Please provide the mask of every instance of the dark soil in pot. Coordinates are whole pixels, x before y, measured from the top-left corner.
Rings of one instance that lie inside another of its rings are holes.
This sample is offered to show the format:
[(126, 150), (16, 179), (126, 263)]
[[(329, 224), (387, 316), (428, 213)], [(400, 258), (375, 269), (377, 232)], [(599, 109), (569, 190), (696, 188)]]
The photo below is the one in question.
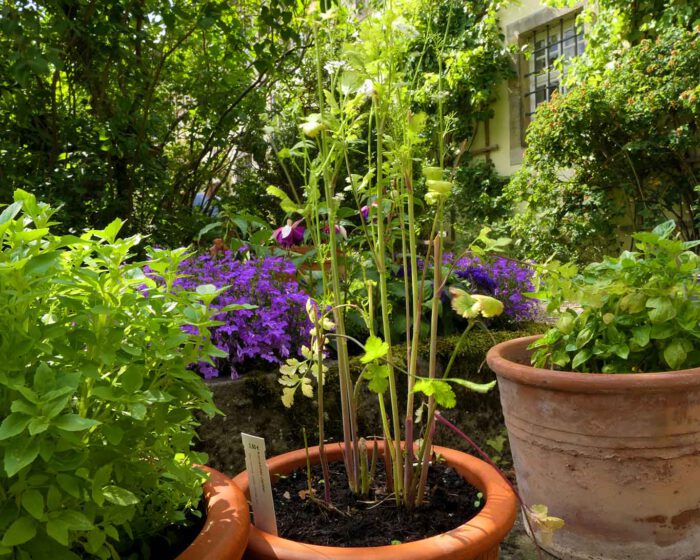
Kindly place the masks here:
[(170, 525), (159, 532), (134, 544), (127, 550), (119, 554), (126, 560), (174, 560), (191, 545), (205, 525), (206, 519), (206, 511), (204, 501), (201, 501), (195, 513), (193, 510), (187, 513), (186, 520), (182, 523)]
[(463, 479), (452, 468), (439, 464), (432, 466), (429, 472), (426, 503), (411, 513), (397, 508), (393, 496), (387, 492), (384, 465), (379, 460), (374, 485), (367, 497), (359, 498), (352, 494), (347, 486), (343, 463), (331, 463), (330, 468), (332, 508), (322, 505), (323, 489), (321, 466), (313, 466), (311, 470), (312, 484), (316, 499), (308, 499), (307, 469), (300, 469), (274, 483), (273, 490), (279, 536), (299, 542), (330, 546), (361, 547), (378, 546), (415, 541), (446, 532), (457, 527), (476, 515), (483, 506), (484, 499), (476, 488)]

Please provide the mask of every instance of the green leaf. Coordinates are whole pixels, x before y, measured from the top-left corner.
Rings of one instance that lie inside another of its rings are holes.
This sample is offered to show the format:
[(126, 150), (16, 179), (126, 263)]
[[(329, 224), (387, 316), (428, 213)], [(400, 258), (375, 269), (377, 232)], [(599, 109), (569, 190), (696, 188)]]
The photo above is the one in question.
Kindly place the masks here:
[(36, 527), (35, 523), (30, 517), (22, 516), (14, 521), (7, 530), (4, 535), (2, 541), (3, 546), (11, 547), (23, 544), (35, 537), (36, 533)]
[(49, 520), (46, 525), (46, 530), (47, 534), (59, 543), (65, 546), (68, 546), (68, 527), (64, 521), (58, 518), (54, 518)]
[(139, 500), (131, 491), (112, 485), (109, 486), (105, 486), (102, 490), (104, 496), (107, 501), (113, 504), (121, 506), (128, 506), (137, 504)]
[(649, 312), (649, 317), (652, 324), (658, 324), (666, 322), (672, 319), (676, 316), (676, 310), (670, 298), (664, 296), (660, 297), (649, 298), (646, 303), (646, 307), (651, 310)]
[(577, 353), (574, 357), (572, 361), (572, 369), (577, 370), (583, 364), (592, 356), (593, 352), (591, 348), (584, 348)]
[(83, 417), (77, 414), (66, 414), (55, 419), (54, 425), (59, 429), (66, 431), (80, 431), (88, 429), (101, 423), (99, 421)]
[(44, 499), (42, 494), (37, 489), (29, 489), (22, 493), (21, 502), (24, 509), (37, 520), (42, 520), (44, 515)]
[(420, 378), (415, 382), (413, 390), (415, 393), (421, 392), (428, 396), (433, 396), (438, 405), (445, 408), (453, 408), (456, 404), (456, 395), (448, 382), (441, 380), (424, 378)]
[(280, 206), (284, 212), (289, 213), (300, 212), (299, 206), (294, 203), (289, 197), (286, 193), (277, 187), (273, 186), (268, 186), (266, 193), (279, 199), (280, 199)]
[(382, 394), (388, 389), (389, 379), (389, 367), (385, 364), (370, 364), (365, 369), (362, 376), (366, 380), (368, 380), (368, 388), (375, 393)]
[(687, 353), (685, 348), (686, 344), (683, 339), (673, 339), (664, 350), (663, 355), (666, 362), (672, 369), (676, 370), (681, 369), (682, 364), (684, 363), (687, 357)]
[(20, 200), (9, 205), (4, 209), (0, 215), (0, 225), (13, 220), (22, 209), (22, 203)]
[(656, 324), (651, 327), (650, 334), (650, 338), (653, 340), (663, 340), (671, 337), (675, 334), (677, 330), (676, 326), (672, 323), (663, 323), (659, 324)]
[(3, 420), (2, 424), (0, 424), (0, 440), (4, 440), (19, 434), (24, 430), (32, 419), (32, 417), (21, 413), (13, 412)]
[(47, 430), (49, 426), (49, 419), (45, 417), (36, 417), (31, 420), (28, 426), (28, 429), (30, 436), (33, 436), (41, 433)]
[(5, 470), (8, 476), (11, 477), (18, 473), (22, 469), (33, 462), (36, 458), (39, 452), (39, 442), (38, 438), (31, 438), (24, 441), (23, 445), (16, 445), (6, 449), (5, 453), (4, 464)]
[(69, 530), (84, 531), (88, 531), (94, 529), (93, 523), (81, 512), (73, 510), (63, 510), (57, 518), (64, 522), (66, 526)]
[(361, 361), (364, 365), (384, 357), (389, 352), (389, 344), (380, 338), (375, 336), (370, 336), (365, 343), (365, 354), (361, 357)]
[(635, 343), (641, 348), (645, 347), (650, 341), (651, 327), (649, 326), (642, 326), (638, 327), (632, 327), (632, 338), (631, 340)]
[(489, 392), (496, 384), (496, 380), (492, 381), (488, 383), (477, 383), (469, 381), (464, 379), (458, 378), (444, 378), (444, 381), (462, 386), (470, 390), (481, 394), (485, 394)]

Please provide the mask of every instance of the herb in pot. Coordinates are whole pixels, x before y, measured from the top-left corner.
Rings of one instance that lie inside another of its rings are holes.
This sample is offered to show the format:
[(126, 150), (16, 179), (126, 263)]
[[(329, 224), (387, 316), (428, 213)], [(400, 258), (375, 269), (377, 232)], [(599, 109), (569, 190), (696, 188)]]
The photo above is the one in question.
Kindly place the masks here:
[(549, 311), (557, 310), (566, 301), (580, 303), (581, 312), (569, 309), (563, 313), (554, 327), (531, 346), (536, 349), (532, 357), (532, 365), (584, 372), (617, 373), (658, 372), (700, 367), (700, 257), (691, 249), (700, 245), (700, 241), (682, 241), (674, 238), (675, 222), (669, 221), (657, 226), (653, 231), (634, 234), (636, 252), (625, 251), (619, 257), (588, 265), (579, 275), (573, 265), (550, 266), (547, 287), (540, 295), (549, 298)]

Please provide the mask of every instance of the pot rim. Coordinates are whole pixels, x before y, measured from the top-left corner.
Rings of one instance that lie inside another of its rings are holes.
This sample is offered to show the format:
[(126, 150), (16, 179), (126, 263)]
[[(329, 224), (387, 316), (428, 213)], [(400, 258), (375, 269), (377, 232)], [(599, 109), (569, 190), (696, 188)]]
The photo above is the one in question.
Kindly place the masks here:
[[(510, 531), (515, 521), (517, 508), (516, 496), (495, 470), (488, 464), (466, 453), (448, 448), (433, 446), (434, 451), (442, 456), (450, 466), (469, 482), (483, 492), (486, 499), (485, 507), (474, 517), (456, 528), (436, 536), (403, 544), (367, 547), (336, 547), (308, 544), (282, 538), (251, 527), (248, 548), (258, 558), (302, 559), (307, 558), (392, 560), (403, 558), (414, 560), (449, 559), (465, 558), (465, 550), (469, 550), (470, 558), (475, 558), (497, 546)], [(267, 463), (270, 474), (283, 474), (306, 466), (306, 450), (300, 449), (270, 458)], [(341, 461), (343, 457), (343, 446), (339, 443), (325, 445), (328, 461)], [(244, 470), (233, 479), (245, 495), (249, 494), (248, 475)], [(319, 451), (318, 446), (308, 448), (311, 463), (318, 463)], [(383, 448), (384, 442), (378, 440), (379, 450)]]
[(488, 351), (486, 359), (488, 366), (500, 377), (522, 384), (558, 391), (592, 393), (609, 392), (613, 393), (622, 392), (662, 392), (682, 390), (693, 387), (700, 387), (700, 367), (674, 371), (624, 374), (586, 373), (545, 369), (513, 361), (512, 354), (524, 352), (530, 344), (543, 335), (535, 335), (513, 339), (497, 344)]
[(204, 526), (193, 542), (175, 560), (237, 560), (241, 558), (245, 550), (250, 530), (250, 517), (247, 499), (231, 478), (212, 468), (204, 465), (195, 465), (200, 469), (209, 474), (209, 478), (203, 485), (207, 514)]

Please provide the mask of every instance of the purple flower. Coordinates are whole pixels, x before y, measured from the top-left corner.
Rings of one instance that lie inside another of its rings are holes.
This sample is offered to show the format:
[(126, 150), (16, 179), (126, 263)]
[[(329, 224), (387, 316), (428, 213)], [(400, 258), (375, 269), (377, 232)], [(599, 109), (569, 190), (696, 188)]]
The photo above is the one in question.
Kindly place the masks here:
[(367, 205), (363, 206), (360, 210), (360, 214), (364, 222), (368, 221), (371, 208), (377, 208), (378, 204), (376, 200), (371, 203), (371, 205)]
[[(340, 235), (347, 241), (348, 238), (346, 229), (341, 225), (336, 224), (335, 227), (335, 232)], [(330, 228), (327, 224), (322, 230), (326, 235), (330, 235)]]
[(273, 233), (273, 237), (280, 246), (287, 249), (303, 241), (305, 229), (304, 227), (300, 225), (304, 218), (292, 223), (291, 219), (288, 220), (286, 225), (277, 229)]
[(217, 288), (226, 287), (225, 291), (213, 301), (214, 307), (221, 308), (227, 305), (245, 303), (256, 305), (258, 308), (221, 312), (213, 318), (223, 323), (211, 329), (213, 343), (229, 355), (225, 358), (214, 358), (214, 365), (204, 362), (192, 364), (191, 368), (207, 379), (228, 374), (233, 378), (238, 377), (241, 370), (253, 367), (261, 362), (276, 364), (282, 363), (289, 357), (298, 356), (301, 346), (306, 343), (311, 325), (306, 314), (305, 307), (308, 296), (301, 288), (296, 278), (296, 269), (293, 263), (281, 257), (243, 260), (243, 254), (226, 251), (223, 255), (215, 256), (204, 254), (188, 259), (181, 265), (180, 272), (183, 276), (174, 283), (179, 289), (194, 290), (200, 284), (214, 284)]

